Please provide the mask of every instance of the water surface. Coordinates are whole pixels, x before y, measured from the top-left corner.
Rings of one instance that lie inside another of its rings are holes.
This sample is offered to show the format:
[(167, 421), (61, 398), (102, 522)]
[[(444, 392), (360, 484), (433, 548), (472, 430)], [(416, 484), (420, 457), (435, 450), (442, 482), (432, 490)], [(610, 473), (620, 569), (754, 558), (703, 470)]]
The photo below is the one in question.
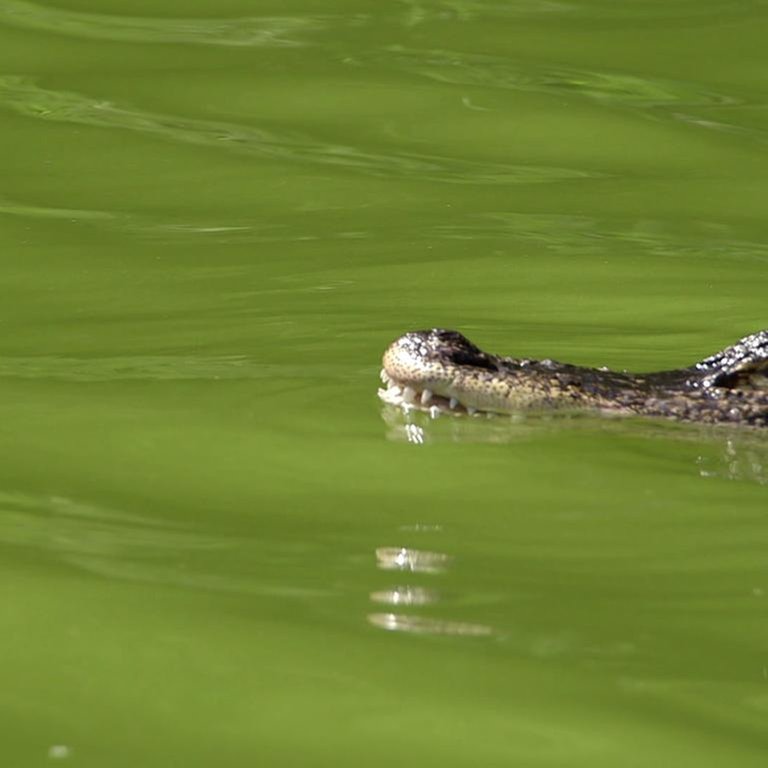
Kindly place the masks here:
[(3, 260), (0, 360), (0, 546), (2, 550), (2, 706), (7, 764), (28, 767), (59, 761), (85, 766), (389, 765), (395, 760), (450, 766), (763, 766), (767, 750), (768, 446), (763, 436), (734, 430), (585, 418), (407, 420), (375, 399), (380, 354), (387, 343), (409, 328), (454, 326), (491, 351), (642, 370), (688, 364), (764, 326), (768, 231), (765, 223), (768, 117), (764, 79), (765, 3), (728, 0), (517, 2), (443, 0), (247, 3), (0, 0), (0, 244)]

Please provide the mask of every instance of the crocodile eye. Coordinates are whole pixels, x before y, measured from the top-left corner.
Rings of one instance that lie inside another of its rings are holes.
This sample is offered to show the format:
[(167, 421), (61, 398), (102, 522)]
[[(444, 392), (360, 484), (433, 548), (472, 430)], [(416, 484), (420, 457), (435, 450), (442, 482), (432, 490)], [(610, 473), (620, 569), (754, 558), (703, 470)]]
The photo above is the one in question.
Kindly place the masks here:
[(467, 347), (474, 348), (474, 345), (464, 336), (459, 331), (436, 328), (428, 332), (428, 339), (430, 343), (440, 347), (453, 347), (460, 348)]
[(748, 389), (761, 390), (768, 389), (768, 376), (762, 369), (753, 369), (745, 368), (745, 369), (723, 373), (710, 377), (705, 381), (707, 386), (729, 389)]
[(487, 370), (494, 371), (498, 371), (498, 366), (491, 357), (470, 345), (470, 348), (457, 348), (450, 351), (446, 356), (452, 363), (461, 366), (470, 366)]

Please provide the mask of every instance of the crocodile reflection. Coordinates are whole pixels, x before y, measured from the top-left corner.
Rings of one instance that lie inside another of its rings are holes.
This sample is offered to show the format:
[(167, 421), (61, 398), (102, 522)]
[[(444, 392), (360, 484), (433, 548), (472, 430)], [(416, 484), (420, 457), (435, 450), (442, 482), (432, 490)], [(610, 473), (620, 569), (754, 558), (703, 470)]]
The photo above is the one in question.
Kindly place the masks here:
[[(487, 637), (493, 635), (493, 629), (487, 625), (451, 619), (444, 619), (404, 612), (400, 609), (431, 605), (440, 601), (440, 592), (436, 589), (410, 584), (400, 584), (387, 589), (371, 592), (369, 597), (372, 602), (389, 606), (391, 610), (383, 612), (378, 611), (367, 614), (368, 624), (387, 631), (415, 634)], [(435, 575), (444, 572), (452, 560), (446, 553), (403, 547), (379, 547), (375, 551), (377, 566), (380, 570)]]

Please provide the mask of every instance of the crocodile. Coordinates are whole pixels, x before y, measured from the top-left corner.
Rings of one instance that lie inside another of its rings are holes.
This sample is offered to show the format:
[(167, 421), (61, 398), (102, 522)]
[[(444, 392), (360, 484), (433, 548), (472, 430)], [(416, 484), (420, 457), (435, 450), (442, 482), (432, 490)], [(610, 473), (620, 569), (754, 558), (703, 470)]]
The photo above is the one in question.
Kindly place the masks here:
[(739, 424), (757, 427), (768, 427), (768, 329), (746, 336), (734, 344), (688, 367), (648, 373), (635, 373), (567, 364), (548, 359), (537, 360), (496, 355), (482, 350), (456, 330), (437, 329), (409, 332), (395, 340), (384, 353), (379, 396), (384, 402), (410, 409), (428, 411), (433, 417), (442, 412), (470, 414), (481, 412), (505, 414), (555, 409), (590, 410), (606, 414), (651, 416), (690, 422)]

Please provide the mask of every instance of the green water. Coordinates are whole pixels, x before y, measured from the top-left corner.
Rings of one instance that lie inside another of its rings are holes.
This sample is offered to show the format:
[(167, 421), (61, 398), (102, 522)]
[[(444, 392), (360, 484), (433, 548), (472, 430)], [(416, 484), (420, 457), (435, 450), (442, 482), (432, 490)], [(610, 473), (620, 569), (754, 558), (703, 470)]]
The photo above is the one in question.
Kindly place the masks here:
[(0, 568), (0, 713), (3, 766), (388, 766), (764, 766), (768, 755), (768, 444), (763, 436), (723, 430), (594, 419), (404, 419), (375, 398), (384, 345), (407, 329), (455, 327), (493, 351), (644, 370), (688, 364), (766, 325), (768, 92), (764, 79), (768, 6), (758, 0), (431, 0), (304, 2), (61, 0), (54, 4), (0, 0), (0, 308)]

